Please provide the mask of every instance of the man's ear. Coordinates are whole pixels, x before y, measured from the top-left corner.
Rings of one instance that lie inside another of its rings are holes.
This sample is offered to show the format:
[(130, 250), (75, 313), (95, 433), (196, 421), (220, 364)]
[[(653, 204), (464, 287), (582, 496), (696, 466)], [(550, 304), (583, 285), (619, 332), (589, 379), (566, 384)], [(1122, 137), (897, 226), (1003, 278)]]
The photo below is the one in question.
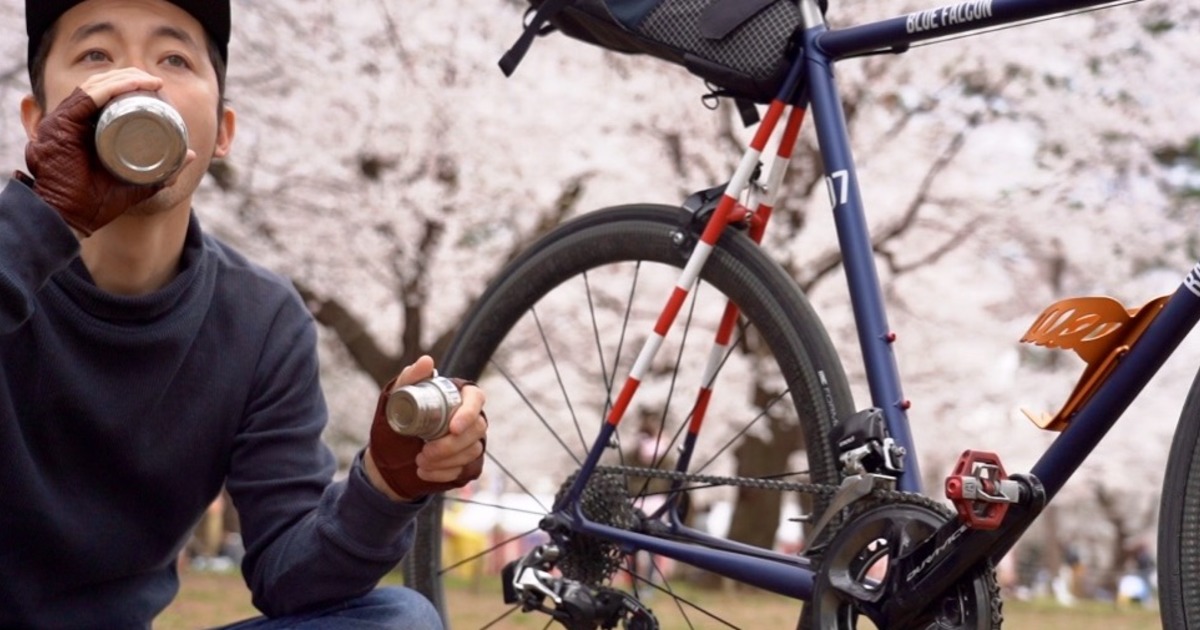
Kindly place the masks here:
[(43, 108), (39, 105), (34, 97), (30, 94), (23, 97), (21, 104), (21, 119), (27, 135), (27, 139), (31, 141), (37, 139), (37, 128), (44, 117), (44, 113)]
[(219, 119), (218, 132), (213, 157), (220, 158), (227, 156), (231, 149), (236, 130), (236, 112), (231, 108), (227, 106), (222, 111), (221, 121)]

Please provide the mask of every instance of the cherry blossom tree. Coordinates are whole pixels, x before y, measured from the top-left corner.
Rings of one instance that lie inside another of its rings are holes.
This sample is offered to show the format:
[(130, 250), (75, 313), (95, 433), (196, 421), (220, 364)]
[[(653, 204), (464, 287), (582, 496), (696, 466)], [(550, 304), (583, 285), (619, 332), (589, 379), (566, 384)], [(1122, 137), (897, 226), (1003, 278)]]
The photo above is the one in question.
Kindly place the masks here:
[[(519, 33), (522, 2), (447, 0), (435, 3), (235, 0), (228, 97), (240, 120), (234, 155), (213, 167), (197, 198), (196, 212), (207, 228), (296, 283), (322, 327), (323, 381), (335, 415), (327, 436), (345, 462), (365, 439), (379, 385), (418, 355), (443, 351), (464, 311), (504, 262), (562, 219), (607, 205), (637, 200), (670, 203), (727, 179), (750, 135), (727, 105), (712, 112), (700, 103), (705, 87), (685, 71), (648, 58), (619, 55), (553, 35), (538, 42), (513, 78), (504, 79), (495, 62)], [(1200, 255), (1196, 215), (1200, 175), (1200, 125), (1188, 110), (1189, 96), (1200, 92), (1197, 10), (1182, 3), (1146, 2), (840, 64), (839, 74), (893, 328), (924, 472), (935, 490), (963, 448), (996, 449), (1011, 471), (1027, 470), (1054, 436), (1033, 428), (1018, 409), (1054, 412), (1071, 388), (1083, 364), (1015, 343), (1042, 308), (1065, 296), (1109, 293), (1132, 307), (1173, 289)], [(844, 357), (860, 408), (869, 405), (812, 131), (805, 133), (766, 245), (808, 293)], [(1114, 504), (1158, 483), (1176, 416), (1200, 353), (1190, 342), (1091, 459), (1061, 498), (1069, 505)], [(0, 68), (0, 155), (12, 168), (20, 167), (24, 138), (15, 111), (27, 87), (21, 2), (0, 0)], [(928, 7), (911, 0), (846, 0), (829, 8), (833, 27)], [(1065, 511), (1059, 529), (1088, 526)]]

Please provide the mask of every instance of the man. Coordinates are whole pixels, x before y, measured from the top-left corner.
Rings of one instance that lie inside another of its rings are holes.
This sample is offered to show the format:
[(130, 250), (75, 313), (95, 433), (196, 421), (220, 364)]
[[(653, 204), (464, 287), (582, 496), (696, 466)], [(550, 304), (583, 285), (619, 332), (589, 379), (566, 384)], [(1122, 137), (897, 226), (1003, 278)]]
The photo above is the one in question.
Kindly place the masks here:
[[(203, 231), (191, 211), (192, 197), (211, 160), (229, 154), (236, 130), (236, 114), (222, 103), (229, 27), (229, 0), (26, 0), (32, 94), (21, 102), (28, 174), (18, 172), (0, 193), (0, 564), (0, 627), (147, 627), (178, 591), (175, 560), (193, 525), (224, 484), (239, 511), (246, 548), (243, 570), (257, 607), (271, 618), (248, 621), (252, 627), (437, 627), (440, 621), (423, 597), (405, 589), (375, 589), (378, 579), (397, 563), (412, 543), (412, 520), (429, 494), (460, 486), (479, 476), (483, 452), (482, 391), (468, 385), (448, 436), (426, 443), (391, 433), (382, 417), (382, 403), (389, 388), (430, 377), (433, 361), (426, 356), (401, 372), (380, 398), (369, 445), (358, 455), (345, 482), (330, 483), (336, 465), (320, 437), (327, 413), (318, 383), (314, 323), (288, 282), (254, 265)], [(145, 189), (120, 183), (99, 166), (89, 140), (98, 111), (117, 95), (138, 90), (153, 92), (179, 110), (189, 129), (190, 147), (185, 165), (167, 184)]]

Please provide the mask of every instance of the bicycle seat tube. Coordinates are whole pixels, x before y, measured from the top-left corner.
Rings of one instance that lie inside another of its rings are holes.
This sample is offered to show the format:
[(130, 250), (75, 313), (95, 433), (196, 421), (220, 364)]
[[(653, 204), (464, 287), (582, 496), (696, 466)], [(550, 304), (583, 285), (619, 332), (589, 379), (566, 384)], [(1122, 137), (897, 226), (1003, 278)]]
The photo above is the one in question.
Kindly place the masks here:
[(874, 252), (864, 211), (841, 103), (835, 84), (832, 59), (820, 49), (816, 41), (827, 29), (816, 0), (801, 0), (802, 14), (805, 20), (804, 51), (810, 101), (824, 167), (857, 330), (873, 406), (882, 409), (889, 434), (906, 451), (904, 471), (898, 476), (898, 490), (921, 493), (921, 477), (907, 414), (910, 403), (903, 395), (893, 347), (896, 337), (889, 327), (874, 259)]

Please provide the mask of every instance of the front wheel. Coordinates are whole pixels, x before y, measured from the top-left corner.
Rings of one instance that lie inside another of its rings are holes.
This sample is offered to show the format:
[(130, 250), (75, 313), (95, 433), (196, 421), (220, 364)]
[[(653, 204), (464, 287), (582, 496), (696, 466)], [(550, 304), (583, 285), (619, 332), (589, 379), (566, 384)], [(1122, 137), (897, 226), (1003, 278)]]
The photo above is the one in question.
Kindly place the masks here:
[[(562, 225), (505, 268), (467, 316), (441, 366), (446, 374), (476, 380), (487, 394), (490, 425), (484, 477), (462, 490), (442, 497), (441, 509), (428, 509), (407, 568), (409, 581), (463, 627), (479, 628), (512, 611), (501, 600), (500, 568), (546, 539), (539, 522), (553, 507), (555, 494), (580, 466), (698, 240), (691, 215), (674, 207), (628, 206), (594, 212)], [(691, 472), (720, 476), (777, 476), (788, 481), (837, 484), (839, 471), (829, 435), (836, 418), (853, 408), (845, 376), (820, 321), (790, 278), (745, 235), (731, 229), (720, 240), (644, 378), (601, 463), (665, 468), (684, 458)], [(712, 590), (712, 577), (665, 559), (634, 552), (603, 578), (606, 586), (628, 592), (652, 609), (664, 627), (777, 627), (788, 623), (746, 600), (751, 592)], [(690, 488), (680, 510), (693, 526), (764, 547), (775, 547), (780, 539), (799, 545), (799, 525), (780, 521), (782, 502), (794, 498), (718, 485)], [(629, 507), (650, 515), (663, 501), (663, 479), (627, 479)], [(715, 376), (703, 430), (691, 452), (681, 451), (706, 369)], [(732, 341), (716, 355), (709, 354), (727, 300), (741, 308)], [(800, 603), (764, 594), (762, 600), (795, 623)], [(804, 503), (804, 511), (821, 511), (823, 504)]]
[(1186, 400), (1169, 455), (1163, 486), (1158, 536), (1158, 575), (1162, 626), (1168, 630), (1200, 628), (1200, 374), (1198, 374)]

